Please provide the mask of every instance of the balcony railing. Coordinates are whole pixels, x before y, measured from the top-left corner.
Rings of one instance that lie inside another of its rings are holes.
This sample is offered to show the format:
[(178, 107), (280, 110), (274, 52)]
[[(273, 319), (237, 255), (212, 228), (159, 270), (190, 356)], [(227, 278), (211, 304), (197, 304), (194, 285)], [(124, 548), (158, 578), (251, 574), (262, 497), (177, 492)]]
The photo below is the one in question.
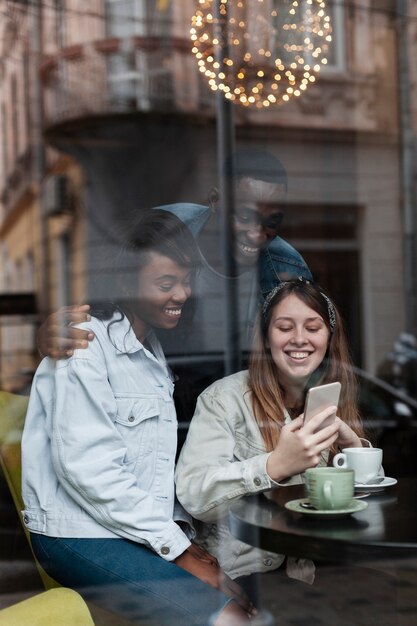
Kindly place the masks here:
[(213, 96), (205, 89), (201, 89), (201, 78), (189, 49), (189, 41), (177, 38), (133, 37), (125, 40), (114, 38), (62, 50), (56, 55), (45, 58), (41, 70), (44, 88), (45, 122), (46, 128), (65, 121), (98, 115), (150, 110), (199, 112), (213, 109)]

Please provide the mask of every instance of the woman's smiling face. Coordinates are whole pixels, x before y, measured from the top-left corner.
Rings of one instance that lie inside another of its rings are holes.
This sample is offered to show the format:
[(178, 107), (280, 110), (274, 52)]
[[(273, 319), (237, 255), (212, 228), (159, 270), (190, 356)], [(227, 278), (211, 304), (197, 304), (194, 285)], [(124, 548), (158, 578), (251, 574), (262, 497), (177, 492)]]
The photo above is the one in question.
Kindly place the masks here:
[(168, 257), (156, 252), (150, 252), (147, 264), (139, 271), (139, 296), (133, 311), (137, 318), (136, 328), (141, 340), (151, 328), (172, 329), (176, 327), (181, 317), (183, 307), (191, 294), (191, 269), (181, 266), (173, 260)]
[(275, 306), (272, 312), (268, 333), (268, 345), (270, 349), (272, 358), (278, 370), (280, 383), (285, 389), (286, 385), (304, 385), (312, 373), (319, 367), (325, 356), (329, 342), (330, 332), (322, 317), (294, 294), (290, 294)]

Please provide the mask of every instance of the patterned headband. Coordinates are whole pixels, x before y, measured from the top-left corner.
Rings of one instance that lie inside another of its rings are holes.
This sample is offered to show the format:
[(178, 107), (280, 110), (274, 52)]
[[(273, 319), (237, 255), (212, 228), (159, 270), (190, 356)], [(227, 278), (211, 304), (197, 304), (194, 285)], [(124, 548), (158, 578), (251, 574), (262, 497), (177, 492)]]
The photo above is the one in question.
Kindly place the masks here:
[[(262, 308), (262, 314), (265, 319), (270, 307), (271, 302), (274, 298), (282, 289), (288, 285), (294, 284), (294, 281), (283, 281), (270, 291), (265, 298)], [(321, 295), (326, 302), (328, 314), (330, 329), (333, 334), (336, 324), (336, 315), (334, 306), (332, 302), (327, 295), (320, 291)], [(303, 284), (311, 284), (311, 282), (301, 276), (297, 279)]]

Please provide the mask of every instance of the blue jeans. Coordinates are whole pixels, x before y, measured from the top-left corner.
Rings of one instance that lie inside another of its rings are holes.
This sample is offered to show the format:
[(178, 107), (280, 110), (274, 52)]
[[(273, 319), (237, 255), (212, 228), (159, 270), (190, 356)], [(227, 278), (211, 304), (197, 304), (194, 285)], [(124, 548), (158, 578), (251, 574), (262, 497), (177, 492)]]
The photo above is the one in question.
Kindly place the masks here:
[(145, 546), (125, 539), (97, 539), (53, 538), (38, 534), (31, 533), (31, 542), (36, 557), (48, 574), (61, 584), (77, 590), (86, 599), (105, 609), (132, 621), (139, 621), (151, 626), (206, 626), (211, 618), (222, 610), (229, 600), (224, 594), (212, 588), (173, 563), (166, 561)]

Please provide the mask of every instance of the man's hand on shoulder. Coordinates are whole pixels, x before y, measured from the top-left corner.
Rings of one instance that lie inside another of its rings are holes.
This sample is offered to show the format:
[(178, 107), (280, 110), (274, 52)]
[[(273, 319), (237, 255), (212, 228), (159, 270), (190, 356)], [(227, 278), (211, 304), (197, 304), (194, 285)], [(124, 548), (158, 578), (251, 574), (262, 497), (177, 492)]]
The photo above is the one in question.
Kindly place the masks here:
[(91, 331), (75, 328), (71, 325), (88, 321), (91, 319), (89, 313), (91, 307), (87, 304), (61, 307), (58, 311), (50, 315), (40, 327), (37, 334), (37, 347), (41, 355), (50, 357), (56, 359), (61, 359), (71, 357), (75, 349), (84, 349), (88, 347), (88, 342), (94, 339), (94, 335)]

